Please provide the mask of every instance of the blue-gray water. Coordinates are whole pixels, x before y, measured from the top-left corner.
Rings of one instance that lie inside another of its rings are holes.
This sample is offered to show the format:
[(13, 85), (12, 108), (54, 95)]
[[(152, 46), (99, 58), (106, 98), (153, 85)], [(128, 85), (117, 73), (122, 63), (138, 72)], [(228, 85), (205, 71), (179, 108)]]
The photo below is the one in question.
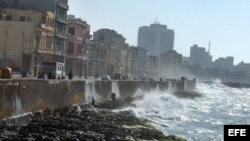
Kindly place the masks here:
[[(139, 95), (143, 93), (144, 99), (137, 101), (135, 101), (136, 107), (128, 107), (121, 110), (128, 110), (133, 112), (138, 118), (150, 120), (155, 127), (160, 130), (165, 134), (168, 135), (172, 134), (181, 136), (185, 138), (189, 141), (223, 141), (223, 125), (228, 124), (246, 124), (250, 125), (250, 88), (231, 88), (223, 85), (218, 82), (213, 83), (215, 84), (209, 85), (201, 84), (197, 84), (197, 91), (201, 93), (203, 97), (198, 97), (194, 99), (182, 98), (178, 98), (169, 92), (165, 91), (161, 91), (157, 89), (147, 92), (139, 90), (135, 93)], [(86, 94), (86, 101), (91, 102), (93, 96), (97, 100), (101, 98), (96, 92), (94, 88), (94, 81), (88, 81), (85, 86)], [(120, 96), (118, 86), (115, 80), (112, 84), (112, 92), (116, 92), (118, 97)]]
[[(152, 121), (154, 126), (158, 129), (164, 132), (165, 135), (173, 134), (181, 136), (185, 138), (189, 141), (223, 141), (223, 125), (228, 124), (250, 124), (250, 88), (232, 88), (224, 86), (220, 83), (216, 83), (211, 85), (199, 84), (197, 85), (198, 91), (202, 93), (202, 97), (193, 99), (181, 99), (176, 97), (170, 93), (165, 91), (153, 90), (150, 92), (146, 92), (143, 100), (137, 101), (135, 103), (137, 108), (129, 107), (124, 110), (129, 110), (133, 112), (137, 117), (144, 119), (148, 119)], [(137, 92), (140, 93), (145, 93), (143, 92)]]

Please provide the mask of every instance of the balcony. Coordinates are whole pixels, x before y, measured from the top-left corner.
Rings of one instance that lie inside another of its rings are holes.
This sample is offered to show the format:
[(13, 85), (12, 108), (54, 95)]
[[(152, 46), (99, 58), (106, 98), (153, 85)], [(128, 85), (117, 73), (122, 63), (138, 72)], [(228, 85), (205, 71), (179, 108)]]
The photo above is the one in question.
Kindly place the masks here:
[(53, 32), (53, 27), (47, 26), (46, 24), (42, 23), (39, 24), (39, 28), (40, 28)]
[(80, 41), (82, 41), (84, 40), (80, 37), (75, 35), (68, 35), (68, 39)]
[(67, 20), (63, 18), (59, 17), (56, 17), (56, 19), (57, 21), (66, 25), (67, 24)]
[(65, 3), (60, 1), (61, 0), (57, 0), (57, 6), (58, 6), (65, 9), (65, 10), (69, 10), (69, 6)]
[(48, 49), (38, 49), (38, 53), (41, 54), (54, 55), (54, 50)]
[(68, 59), (72, 59), (77, 60), (86, 61), (87, 59), (87, 57), (85, 56), (75, 55), (71, 54), (67, 54), (66, 57)]
[(54, 54), (60, 56), (64, 56), (65, 58), (66, 54), (62, 51), (57, 51), (59, 50), (55, 51), (54, 50)]
[(55, 33), (55, 34), (57, 38), (65, 39), (66, 41), (67, 37), (64, 33), (60, 33), (59, 32)]

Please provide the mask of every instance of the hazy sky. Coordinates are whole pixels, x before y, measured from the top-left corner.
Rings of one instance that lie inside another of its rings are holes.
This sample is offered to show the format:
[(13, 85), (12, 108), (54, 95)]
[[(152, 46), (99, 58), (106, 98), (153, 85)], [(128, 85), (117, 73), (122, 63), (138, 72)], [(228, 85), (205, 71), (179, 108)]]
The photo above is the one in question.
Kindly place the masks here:
[(70, 7), (68, 13), (84, 20), (91, 26), (91, 34), (98, 29), (105, 28), (113, 29), (126, 38), (126, 42), (131, 45), (137, 45), (137, 37), (139, 26), (148, 26), (154, 22), (156, 18), (159, 23), (166, 25), (169, 29), (173, 29), (175, 33), (174, 49), (179, 53), (183, 54), (183, 56), (189, 56), (190, 52), (190, 48), (193, 44), (197, 44), (198, 46), (208, 48), (209, 41), (211, 41), (211, 46), (210, 53), (213, 57), (213, 61), (219, 57), (234, 56), (235, 59), (234, 64), (238, 64), (241, 60), (246, 63), (250, 63), (250, 0), (69, 0), (69, 5)]

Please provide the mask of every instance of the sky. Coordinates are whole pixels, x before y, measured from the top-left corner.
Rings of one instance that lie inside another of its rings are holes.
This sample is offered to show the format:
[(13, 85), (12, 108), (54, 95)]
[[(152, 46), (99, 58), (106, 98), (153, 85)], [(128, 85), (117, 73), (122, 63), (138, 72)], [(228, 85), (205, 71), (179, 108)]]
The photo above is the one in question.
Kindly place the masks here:
[(91, 35), (95, 31), (104, 28), (113, 29), (123, 36), (128, 44), (136, 46), (137, 42), (138, 30), (140, 26), (149, 26), (157, 20), (160, 24), (167, 25), (167, 28), (174, 30), (175, 34), (174, 46), (174, 50), (186, 57), (190, 57), (190, 47), (196, 44), (200, 47), (204, 47), (207, 51), (209, 46), (209, 41), (211, 42), (210, 47), (210, 53), (213, 57), (213, 61), (221, 57), (233, 56), (235, 65), (243, 61), (246, 63), (250, 63), (250, 0), (69, 0), (69, 8), (68, 15), (75, 15), (76, 18), (80, 18), (85, 21), (90, 25)]

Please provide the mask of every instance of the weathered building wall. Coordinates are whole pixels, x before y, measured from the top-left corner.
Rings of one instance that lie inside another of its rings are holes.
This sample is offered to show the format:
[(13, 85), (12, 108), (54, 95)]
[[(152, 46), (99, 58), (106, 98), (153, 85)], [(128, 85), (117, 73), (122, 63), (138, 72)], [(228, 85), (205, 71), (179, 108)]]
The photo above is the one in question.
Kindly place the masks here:
[[(34, 39), (33, 39), (35, 32), (35, 22), (22, 22), (14, 21), (16, 22), (10, 21), (0, 21), (0, 58), (4, 59), (5, 60), (11, 60), (11, 64), (4, 64), (15, 69), (21, 69), (21, 68), (32, 71), (32, 57), (34, 49), (33, 50), (34, 44)], [(25, 64), (22, 62), (26, 62)], [(0, 66), (1, 68), (1, 63)]]
[[(90, 103), (93, 97), (94, 98), (101, 101), (111, 99), (111, 93), (115, 91), (113, 87), (118, 87), (115, 89), (119, 89), (119, 96), (116, 97), (125, 98), (133, 95), (139, 89), (145, 91), (149, 91), (153, 89), (158, 89), (163, 91), (169, 89), (169, 81), (107, 81), (93, 80), (92, 82), (81, 80), (76, 81), (62, 80), (30, 80), (26, 79), (20, 80), (16, 80), (0, 80), (0, 119), (21, 114), (28, 112), (32, 112), (40, 110), (48, 109), (52, 110), (58, 108), (75, 104), (84, 103)], [(183, 81), (178, 81), (178, 83), (186, 83)], [(181, 85), (185, 87), (185, 84)], [(176, 83), (177, 81), (171, 82)], [(175, 86), (174, 84), (171, 86)]]

